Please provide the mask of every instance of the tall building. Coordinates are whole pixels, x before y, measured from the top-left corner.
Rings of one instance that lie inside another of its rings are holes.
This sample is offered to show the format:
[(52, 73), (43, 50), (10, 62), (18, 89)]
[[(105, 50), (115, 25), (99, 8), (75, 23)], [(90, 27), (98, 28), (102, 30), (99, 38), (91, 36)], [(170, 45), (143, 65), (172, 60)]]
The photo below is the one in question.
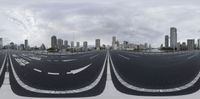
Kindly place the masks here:
[(4, 48), (3, 47), (3, 38), (0, 38), (0, 49)]
[(113, 36), (112, 39), (112, 46), (114, 49), (114, 47), (116, 43), (116, 36)]
[(168, 48), (169, 46), (169, 36), (167, 35), (165, 35), (165, 48)]
[(76, 48), (80, 48), (80, 42), (76, 42)]
[(58, 39), (57, 42), (57, 47), (58, 49), (62, 49), (63, 47), (63, 40), (62, 39)]
[(195, 40), (193, 39), (188, 39), (187, 42), (187, 46), (188, 50), (194, 50), (195, 48)]
[(74, 41), (71, 41), (71, 48), (74, 48)]
[(200, 39), (198, 39), (197, 48), (200, 49)]
[(64, 42), (64, 47), (67, 48), (68, 48), (68, 41), (66, 39)]
[(25, 40), (24, 44), (25, 46), (25, 50), (29, 49), (28, 48), (28, 40)]
[(51, 39), (51, 48), (57, 48), (57, 40), (56, 36), (52, 36)]
[(83, 50), (86, 51), (88, 50), (88, 45), (87, 41), (84, 41), (83, 44)]
[(123, 43), (123, 47), (124, 49), (128, 48), (128, 43), (129, 45), (128, 41), (124, 41)]
[(171, 27), (170, 30), (170, 47), (174, 49), (177, 47), (177, 29), (175, 27)]
[(100, 46), (101, 48), (100, 43), (100, 39), (96, 39), (95, 44), (96, 49), (99, 50), (100, 50)]

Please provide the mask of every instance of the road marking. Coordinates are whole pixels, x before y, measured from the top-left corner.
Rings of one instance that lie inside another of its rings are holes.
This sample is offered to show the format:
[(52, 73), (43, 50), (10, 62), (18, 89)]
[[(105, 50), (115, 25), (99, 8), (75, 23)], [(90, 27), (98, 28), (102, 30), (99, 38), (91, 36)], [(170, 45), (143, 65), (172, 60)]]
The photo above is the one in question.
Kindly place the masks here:
[(121, 77), (118, 72), (117, 72), (113, 63), (111, 55), (109, 53), (109, 59), (111, 63), (111, 67), (113, 70), (114, 74), (120, 83), (127, 88), (133, 90), (141, 92), (145, 92), (158, 93), (163, 93), (176, 92), (184, 90), (189, 88), (195, 85), (200, 78), (200, 72), (198, 72), (197, 76), (191, 81), (188, 83), (182, 86), (173, 88), (165, 89), (151, 89), (139, 87), (132, 85), (127, 82), (122, 78)]
[(25, 66), (30, 63), (22, 58), (15, 58), (16, 62), (19, 62), (17, 63), (21, 66)]
[(62, 62), (66, 62), (75, 61), (77, 59), (70, 59), (66, 60), (62, 60)]
[(90, 59), (94, 59), (96, 57), (100, 55), (98, 54), (96, 55), (95, 55), (91, 57), (90, 58)]
[(5, 64), (7, 56), (7, 54), (6, 54), (2, 65), (0, 71), (0, 77), (2, 75)]
[(15, 54), (11, 55), (14, 57), (19, 57)]
[(131, 59), (120, 54), (117, 54), (123, 58), (128, 59), (126, 60), (130, 60)]
[(187, 59), (189, 60), (197, 56), (198, 56), (198, 54), (194, 54), (194, 55), (188, 57)]
[(131, 54), (131, 56), (137, 57), (141, 57), (136, 55)]
[(48, 90), (36, 88), (30, 86), (26, 84), (20, 79), (15, 70), (13, 65), (12, 60), (10, 56), (9, 54), (9, 58), (11, 66), (11, 70), (13, 74), (14, 78), (21, 87), (29, 91), (37, 93), (48, 94), (58, 95), (61, 94), (71, 94), (84, 92), (92, 89), (98, 85), (102, 78), (105, 70), (106, 61), (108, 61), (108, 53), (107, 51), (103, 66), (100, 73), (95, 81), (90, 84), (90, 85), (75, 89), (69, 90), (60, 91), (58, 90)]
[(58, 73), (48, 72), (49, 75), (60, 75), (60, 73)]
[(31, 59), (24, 56), (20, 55), (21, 57), (29, 61), (31, 61)]
[(76, 74), (86, 69), (93, 64), (90, 64), (88, 65), (78, 69), (72, 70), (71, 71), (66, 73), (67, 74)]
[(38, 69), (34, 68), (33, 70), (41, 73), (42, 71)]
[(31, 56), (33, 57), (28, 57), (31, 59), (40, 61), (42, 59), (39, 57), (35, 57)]

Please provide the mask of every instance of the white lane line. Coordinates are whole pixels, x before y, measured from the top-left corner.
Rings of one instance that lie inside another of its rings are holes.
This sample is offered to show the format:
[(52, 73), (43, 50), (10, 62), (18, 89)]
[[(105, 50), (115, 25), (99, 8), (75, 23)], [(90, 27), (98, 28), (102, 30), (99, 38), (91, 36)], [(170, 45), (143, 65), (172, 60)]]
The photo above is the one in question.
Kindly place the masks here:
[(66, 62), (75, 61), (77, 59), (70, 59), (66, 60), (62, 60), (62, 62)]
[(120, 54), (118, 54), (119, 56), (128, 60), (129, 60), (131, 59)]
[(49, 75), (60, 75), (60, 73), (58, 73), (48, 72)]
[(39, 61), (42, 59), (39, 57), (35, 57), (33, 56), (28, 58)]
[(5, 64), (7, 56), (7, 54), (6, 54), (2, 65), (0, 71), (0, 77), (2, 75)]
[(131, 54), (131, 56), (137, 57), (141, 57), (136, 55)]
[(69, 72), (66, 73), (68, 74), (76, 74), (86, 69), (93, 64), (90, 64), (88, 65), (78, 69), (72, 70)]
[(194, 54), (194, 55), (188, 57), (187, 59), (189, 60), (197, 56), (198, 56), (198, 54)]
[(41, 73), (43, 71), (35, 68), (34, 68), (33, 70)]
[(84, 92), (92, 89), (96, 86), (98, 85), (102, 78), (104, 73), (106, 62), (108, 59), (108, 53), (107, 51), (106, 56), (104, 61), (103, 68), (102, 67), (101, 71), (96, 80), (89, 85), (84, 87), (70, 90), (56, 91), (58, 90), (48, 90), (35, 88), (30, 86), (26, 84), (20, 79), (15, 70), (12, 62), (11, 56), (9, 54), (9, 59), (11, 66), (11, 70), (13, 74), (14, 78), (21, 87), (29, 91), (38, 93), (49, 94), (57, 94), (55, 95), (60, 94), (71, 94)]
[(30, 61), (32, 60), (24, 56), (20, 55), (21, 57), (29, 61)]
[(182, 86), (173, 88), (165, 89), (151, 89), (139, 87), (132, 85), (127, 82), (122, 78), (121, 77), (118, 72), (117, 72), (113, 63), (111, 55), (109, 53), (109, 59), (111, 62), (111, 67), (113, 70), (114, 74), (117, 78), (120, 83), (124, 86), (132, 90), (138, 91), (140, 92), (144, 92), (159, 93), (165, 93), (163, 92), (167, 93), (172, 92), (176, 92), (187, 89), (191, 87), (195, 84), (197, 83), (197, 82), (200, 78), (200, 71), (195, 78), (193, 80), (186, 84)]
[(19, 57), (15, 54), (11, 55), (14, 57)]
[(91, 57), (90, 58), (90, 59), (94, 59), (96, 57), (100, 55), (98, 54), (96, 55), (95, 55)]

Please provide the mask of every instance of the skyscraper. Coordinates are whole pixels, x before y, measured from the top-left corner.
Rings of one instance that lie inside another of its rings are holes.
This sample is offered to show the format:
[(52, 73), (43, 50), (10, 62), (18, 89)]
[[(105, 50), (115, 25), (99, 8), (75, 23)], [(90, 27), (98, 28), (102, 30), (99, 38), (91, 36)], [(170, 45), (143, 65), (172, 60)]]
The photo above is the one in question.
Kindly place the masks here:
[(88, 50), (88, 45), (87, 41), (84, 41), (83, 44), (83, 50), (86, 51)]
[(57, 42), (57, 47), (58, 49), (62, 49), (63, 47), (63, 40), (62, 39), (58, 39)]
[(96, 39), (95, 44), (96, 49), (99, 50), (100, 50), (100, 46), (101, 48), (100, 43), (100, 39)]
[(51, 48), (57, 48), (57, 40), (56, 36), (52, 36), (51, 39)]
[(74, 48), (74, 41), (71, 41), (71, 48)]
[(195, 48), (195, 40), (193, 39), (188, 39), (187, 42), (187, 46), (188, 50), (194, 50)]
[(4, 48), (3, 47), (3, 38), (0, 38), (0, 49)]
[(198, 39), (198, 41), (197, 46), (199, 50), (200, 48), (200, 39)]
[(25, 40), (25, 44), (24, 42), (25, 46), (25, 50), (29, 49), (28, 48), (28, 40)]
[(64, 44), (65, 48), (68, 48), (68, 41), (66, 40), (65, 39)]
[(116, 36), (113, 36), (112, 39), (112, 48), (114, 48), (116, 44)]
[(171, 27), (170, 30), (170, 47), (174, 49), (177, 47), (177, 29), (175, 27)]
[(76, 42), (76, 48), (80, 48), (80, 42)]
[(168, 48), (169, 46), (169, 36), (167, 35), (165, 35), (165, 48)]

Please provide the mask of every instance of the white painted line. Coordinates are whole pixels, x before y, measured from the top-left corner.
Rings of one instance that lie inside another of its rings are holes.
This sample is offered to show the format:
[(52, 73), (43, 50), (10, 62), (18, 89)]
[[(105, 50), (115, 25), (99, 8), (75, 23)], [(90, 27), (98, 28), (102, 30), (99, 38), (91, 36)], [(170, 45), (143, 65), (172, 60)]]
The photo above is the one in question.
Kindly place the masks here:
[(60, 73), (58, 73), (48, 72), (49, 75), (60, 75)]
[(187, 59), (189, 60), (197, 56), (198, 56), (198, 54), (194, 54), (194, 55), (188, 57)]
[(39, 57), (33, 57), (33, 56), (28, 58), (39, 61), (42, 59)]
[(109, 54), (109, 59), (111, 62), (111, 66), (115, 75), (120, 83), (127, 88), (133, 90), (141, 92), (145, 92), (158, 93), (164, 93), (164, 92), (166, 93), (171, 92), (175, 92), (187, 89), (191, 87), (195, 84), (197, 83), (197, 82), (200, 78), (200, 70), (199, 72), (195, 78), (190, 82), (182, 86), (173, 88), (165, 89), (149, 89), (135, 86), (130, 84), (125, 81), (124, 81), (116, 70), (111, 57)]
[(53, 95), (58, 94), (71, 94), (84, 92), (92, 89), (98, 85), (100, 81), (103, 76), (106, 64), (106, 61), (108, 61), (108, 52), (107, 52), (104, 62), (103, 66), (100, 73), (95, 81), (93, 82), (89, 85), (81, 88), (69, 90), (60, 91), (56, 90), (48, 90), (35, 88), (30, 86), (26, 84), (20, 79), (15, 70), (10, 56), (9, 54), (9, 58), (11, 66), (11, 70), (15, 79), (20, 86), (25, 89), (32, 92), (46, 94), (55, 94)]
[(93, 64), (90, 64), (88, 65), (78, 69), (72, 70), (69, 72), (66, 73), (68, 74), (76, 74), (86, 69)]
[(38, 69), (34, 68), (33, 70), (41, 73), (42, 71)]
[(77, 59), (70, 59), (66, 60), (62, 60), (62, 62), (66, 62), (75, 61)]
[(6, 54), (2, 65), (0, 71), (0, 77), (2, 75), (4, 67), (5, 67), (6, 57), (7, 59), (7, 54)]
[(119, 56), (128, 60), (129, 60), (131, 59), (120, 54), (118, 54)]
[(30, 61), (32, 60), (24, 56), (20, 55), (21, 57), (29, 61)]
[(96, 55), (95, 55), (91, 57), (90, 58), (90, 59), (94, 59), (96, 57), (100, 55), (98, 54)]

